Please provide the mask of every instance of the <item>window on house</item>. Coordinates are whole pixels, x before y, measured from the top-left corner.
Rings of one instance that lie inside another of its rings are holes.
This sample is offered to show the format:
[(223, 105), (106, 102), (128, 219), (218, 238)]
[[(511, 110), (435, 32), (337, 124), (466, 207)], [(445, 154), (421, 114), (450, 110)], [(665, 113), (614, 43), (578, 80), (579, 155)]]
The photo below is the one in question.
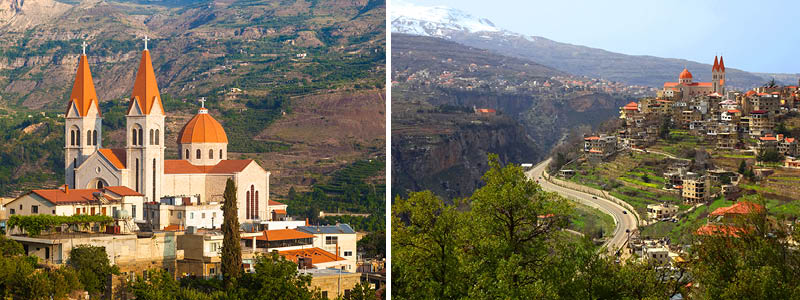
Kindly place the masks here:
[(207, 218), (206, 217), (206, 213), (201, 213), (202, 220), (203, 219)]
[(72, 130), (70, 132), (70, 146), (75, 146), (75, 132), (76, 131)]
[(190, 219), (193, 219), (194, 215), (193, 211), (191, 214), (190, 212)]
[(36, 205), (32, 205), (31, 208), (31, 212), (35, 214), (39, 213), (38, 212), (38, 206)]
[(213, 267), (209, 269), (209, 274), (211, 275), (215, 275), (215, 267), (214, 269)]
[(76, 130), (76, 146), (80, 146), (80, 140), (81, 142), (80, 134), (80, 130)]
[(178, 219), (182, 219), (182, 213), (180, 212), (178, 212), (177, 217)]
[(143, 129), (140, 128), (138, 131), (139, 138), (138, 141), (138, 145), (143, 145)]
[(336, 236), (326, 236), (326, 245), (334, 245), (338, 243), (338, 237)]
[(344, 256), (347, 257), (353, 256), (352, 255), (352, 251), (344, 251)]
[(136, 213), (136, 205), (132, 205), (132, 218), (136, 218), (137, 214)]
[(55, 215), (56, 214), (56, 210), (52, 210), (52, 214)]
[(15, 214), (15, 209), (10, 209), (10, 214), (13, 215)]

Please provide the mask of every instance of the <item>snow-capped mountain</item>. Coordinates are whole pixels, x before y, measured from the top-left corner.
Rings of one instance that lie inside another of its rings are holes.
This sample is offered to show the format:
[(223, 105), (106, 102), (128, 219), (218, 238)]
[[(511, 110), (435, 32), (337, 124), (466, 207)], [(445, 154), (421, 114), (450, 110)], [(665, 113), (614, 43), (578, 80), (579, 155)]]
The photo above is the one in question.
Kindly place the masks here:
[[(390, 12), (393, 33), (397, 33), (432, 37), (446, 39), (463, 45), (492, 51), (499, 54), (525, 59), (562, 71), (573, 74), (659, 88), (667, 81), (673, 81), (684, 67), (688, 67), (697, 78), (711, 78), (711, 65), (706, 62), (701, 63), (688, 60), (616, 53), (600, 49), (558, 42), (547, 38), (516, 33), (497, 27), (490, 21), (453, 8), (442, 6), (429, 6), (419, 5), (402, 0), (393, 0)], [(730, 86), (744, 88), (760, 85), (769, 78), (727, 67)]]
[(391, 7), (392, 32), (444, 38), (450, 38), (450, 34), (456, 32), (466, 32), (470, 33), (487, 32), (502, 32), (503, 30), (497, 27), (490, 20), (475, 17), (465, 12), (444, 6), (422, 6), (400, 0), (394, 0)]

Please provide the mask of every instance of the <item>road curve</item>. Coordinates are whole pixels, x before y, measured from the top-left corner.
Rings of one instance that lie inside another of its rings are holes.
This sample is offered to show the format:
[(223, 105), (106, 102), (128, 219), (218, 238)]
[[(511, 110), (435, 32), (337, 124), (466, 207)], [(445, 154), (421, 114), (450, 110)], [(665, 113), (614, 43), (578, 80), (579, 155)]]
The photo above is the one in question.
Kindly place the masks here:
[(616, 227), (611, 238), (604, 243), (610, 253), (614, 253), (624, 245), (628, 237), (626, 230), (632, 232), (637, 229), (637, 220), (630, 211), (618, 204), (609, 200), (586, 193), (570, 189), (556, 185), (546, 180), (543, 174), (552, 158), (550, 158), (538, 164), (532, 169), (526, 172), (527, 178), (537, 181), (544, 191), (555, 192), (568, 199), (598, 209), (614, 218)]

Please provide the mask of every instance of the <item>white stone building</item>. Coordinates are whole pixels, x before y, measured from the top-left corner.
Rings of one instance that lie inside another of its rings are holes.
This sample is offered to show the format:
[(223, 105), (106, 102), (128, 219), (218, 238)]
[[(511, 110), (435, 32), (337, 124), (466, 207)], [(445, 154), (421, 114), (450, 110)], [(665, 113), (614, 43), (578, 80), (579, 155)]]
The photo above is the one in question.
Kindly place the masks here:
[(240, 223), (257, 223), (272, 219), (275, 209), (270, 209), (269, 188), (270, 172), (266, 171), (253, 160), (227, 160), (228, 139), (222, 126), (203, 108), (183, 127), (178, 136), (178, 146), (181, 159), (168, 161), (164, 156), (165, 114), (153, 70), (149, 51), (144, 49), (126, 115), (126, 147), (117, 149), (103, 148), (101, 128), (102, 117), (86, 56), (81, 56), (66, 115), (65, 140), (65, 163), (66, 183), (71, 188), (101, 188), (109, 186), (125, 186), (143, 195), (146, 203), (160, 202), (163, 197), (183, 195), (199, 195), (198, 205), (210, 205), (221, 202), (227, 179), (232, 179), (236, 185)]

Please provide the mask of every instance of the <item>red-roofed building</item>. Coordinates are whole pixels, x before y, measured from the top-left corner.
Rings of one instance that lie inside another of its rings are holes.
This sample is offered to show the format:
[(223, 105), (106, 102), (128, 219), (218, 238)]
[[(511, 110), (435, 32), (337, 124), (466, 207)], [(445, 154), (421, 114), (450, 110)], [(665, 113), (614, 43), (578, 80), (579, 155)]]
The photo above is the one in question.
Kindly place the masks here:
[(600, 135), (598, 136), (590, 136), (584, 137), (584, 151), (590, 159), (604, 159), (609, 156), (616, 152), (616, 136)]
[(58, 189), (37, 189), (24, 194), (9, 202), (5, 206), (8, 215), (20, 215), (24, 216), (33, 215), (71, 216), (80, 214), (85, 215), (103, 215), (121, 219), (128, 217), (135, 217), (136, 213), (141, 214), (141, 210), (144, 199), (143, 195), (128, 188), (120, 186), (108, 187), (100, 189), (71, 189), (65, 185)]
[(715, 57), (715, 63), (712, 67), (712, 82), (693, 82), (693, 76), (689, 70), (685, 68), (681, 71), (678, 77), (678, 82), (664, 82), (663, 89), (665, 95), (670, 94), (674, 95), (674, 93), (666, 93), (669, 91), (675, 91), (671, 89), (677, 89), (682, 99), (674, 99), (677, 100), (688, 101), (697, 96), (713, 94), (721, 95), (725, 94), (725, 69), (721, 63), (717, 63), (717, 57)]
[(301, 267), (320, 269), (326, 269), (333, 268), (354, 271), (356, 266), (346, 259), (340, 256), (318, 248), (306, 248), (303, 249), (279, 251), (279, 254), (288, 260), (296, 263)]
[[(125, 147), (119, 148), (102, 148), (102, 123), (101, 114), (86, 55), (81, 55), (71, 95), (67, 101), (65, 136), (65, 162), (66, 184), (72, 189), (100, 189), (110, 186), (126, 187), (142, 195), (147, 203), (160, 203), (162, 198), (189, 195), (198, 196), (198, 205), (208, 205), (221, 202), (227, 179), (233, 180), (237, 188), (238, 212), (240, 223), (258, 224), (271, 220), (275, 210), (285, 219), (285, 206), (270, 208), (269, 173), (253, 160), (229, 160), (227, 154), (228, 139), (224, 127), (212, 115), (201, 100), (200, 107), (195, 115), (182, 127), (177, 136), (178, 160), (168, 160), (165, 156), (165, 120), (166, 116), (149, 50), (142, 51), (128, 103), (124, 140)], [(135, 220), (146, 220), (141, 212), (142, 206), (138, 205), (134, 216)], [(158, 226), (169, 226), (174, 222), (166, 222)]]

